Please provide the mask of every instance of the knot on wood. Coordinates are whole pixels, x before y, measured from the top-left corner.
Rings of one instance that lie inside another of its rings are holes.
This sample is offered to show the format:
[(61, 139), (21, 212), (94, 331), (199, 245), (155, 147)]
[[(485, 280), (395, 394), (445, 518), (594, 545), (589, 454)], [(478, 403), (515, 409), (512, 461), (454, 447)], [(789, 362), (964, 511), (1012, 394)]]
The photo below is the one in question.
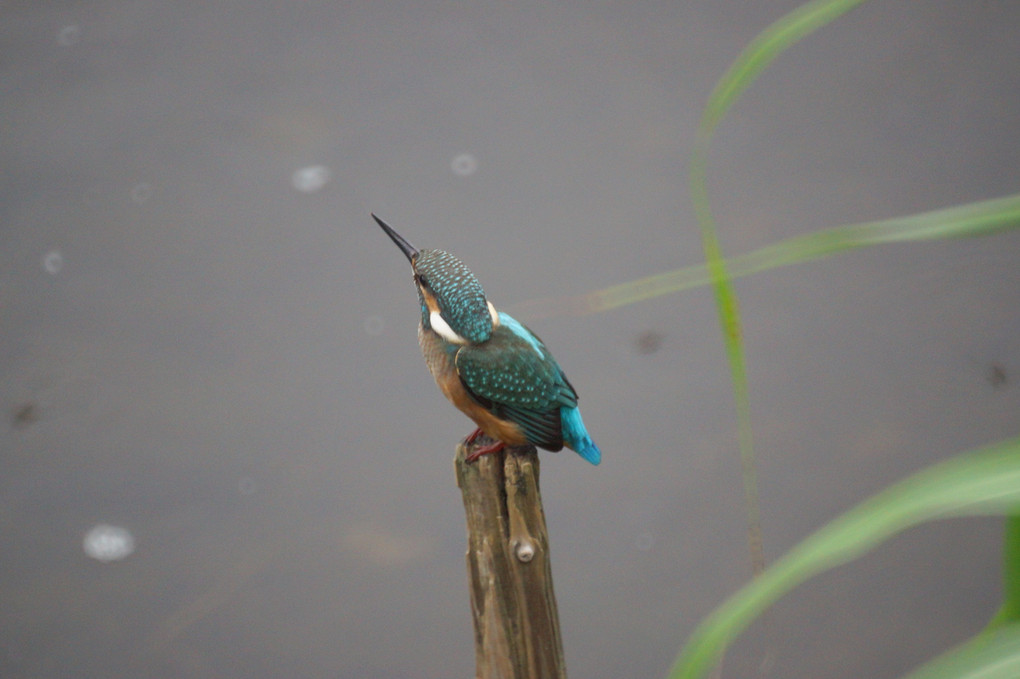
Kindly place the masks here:
[(513, 551), (516, 558), (523, 563), (528, 563), (535, 557), (535, 546), (531, 540), (522, 540), (517, 542), (513, 546)]

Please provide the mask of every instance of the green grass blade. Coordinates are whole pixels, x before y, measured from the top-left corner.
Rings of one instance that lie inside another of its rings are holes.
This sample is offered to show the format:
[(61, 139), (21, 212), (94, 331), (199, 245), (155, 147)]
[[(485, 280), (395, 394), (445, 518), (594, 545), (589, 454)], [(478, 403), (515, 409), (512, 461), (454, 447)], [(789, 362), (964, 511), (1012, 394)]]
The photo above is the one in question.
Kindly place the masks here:
[(703, 132), (710, 138), (714, 129), (743, 92), (776, 57), (801, 39), (865, 1), (861, 0), (814, 0), (785, 15), (761, 32), (741, 53), (718, 83), (711, 96), (703, 118)]
[[(726, 270), (731, 279), (785, 266), (802, 263), (866, 247), (890, 243), (984, 236), (1020, 228), (1020, 193), (1009, 196), (886, 220), (846, 225), (797, 236), (726, 260)], [(530, 319), (566, 314), (579, 315), (604, 311), (709, 284), (712, 278), (707, 265), (700, 264), (646, 277), (579, 296), (546, 298), (518, 304), (513, 307), (514, 313)]]
[(1003, 556), (1003, 602), (997, 614), (989, 624), (988, 629), (993, 630), (1001, 626), (1020, 623), (1020, 515), (1013, 515), (1006, 521)]
[[(845, 226), (796, 237), (731, 260), (723, 259), (706, 188), (707, 153), (716, 127), (743, 92), (778, 55), (799, 40), (865, 0), (814, 0), (780, 19), (752, 41), (714, 88), (698, 130), (690, 173), (690, 187), (705, 254), (705, 266), (677, 270), (568, 300), (573, 313), (600, 311), (706, 283), (713, 285), (732, 378), (740, 431), (740, 444), (752, 547), (752, 563), (760, 568), (760, 531), (757, 520), (757, 495), (738, 300), (733, 289), (734, 277), (880, 243), (978, 235), (1020, 226), (1020, 195), (896, 219)], [(883, 492), (816, 532), (730, 599), (697, 628), (672, 669), (670, 677), (700, 677), (716, 666), (731, 641), (781, 595), (815, 574), (853, 559), (895, 534), (920, 522), (948, 516), (1020, 512), (1020, 439), (1014, 439), (933, 467)], [(1010, 575), (1020, 567), (1020, 522), (1011, 522), (1006, 541), (1006, 601), (980, 646), (946, 656), (919, 672), (926, 679), (947, 676), (1015, 676), (1019, 644), (1008, 634), (1020, 608), (1020, 574)]]
[(1015, 679), (1020, 676), (1020, 625), (1012, 625), (1000, 629), (988, 635), (982, 635), (941, 656), (903, 679)]
[(757, 576), (764, 568), (755, 461), (739, 303), (718, 238), (706, 186), (707, 154), (715, 129), (743, 92), (777, 56), (801, 39), (864, 1), (860, 0), (814, 0), (789, 13), (768, 27), (752, 41), (723, 76), (711, 94), (698, 129), (690, 172), (690, 187), (694, 209), (701, 232), (706, 264), (715, 295), (720, 325), (729, 365), (737, 419), (752, 571)]
[(928, 468), (874, 496), (836, 519), (803, 541), (754, 580), (731, 597), (699, 625), (680, 654), (669, 675), (673, 679), (691, 679), (703, 676), (715, 665), (729, 644), (758, 616), (783, 594), (817, 574), (857, 558), (899, 532), (926, 521), (957, 516), (1004, 514), (1011, 515), (1020, 512), (1020, 438), (1014, 438), (952, 459)]
[(731, 373), (731, 381), (737, 418), (739, 443), (749, 550), (752, 573), (758, 576), (764, 569), (763, 537), (761, 533), (756, 471), (742, 334), (738, 300), (719, 245), (704, 185), (705, 159), (703, 153), (696, 152), (691, 171), (691, 189), (701, 230), (706, 262), (714, 289), (719, 320)]

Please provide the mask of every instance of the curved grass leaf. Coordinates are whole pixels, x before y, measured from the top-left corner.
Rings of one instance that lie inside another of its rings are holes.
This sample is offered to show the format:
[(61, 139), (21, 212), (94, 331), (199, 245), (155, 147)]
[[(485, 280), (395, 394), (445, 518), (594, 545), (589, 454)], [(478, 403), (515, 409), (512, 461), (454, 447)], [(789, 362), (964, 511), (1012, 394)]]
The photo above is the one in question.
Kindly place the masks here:
[(1003, 554), (1003, 602), (995, 616), (989, 624), (987, 629), (992, 630), (1004, 625), (1020, 623), (1020, 515), (1014, 515), (1009, 518), (1006, 525)]
[[(574, 312), (598, 311), (710, 282), (713, 286), (732, 375), (740, 432), (740, 442), (754, 566), (762, 563), (754, 556), (756, 539), (760, 555), (754, 466), (738, 303), (732, 284), (733, 277), (878, 243), (983, 234), (1020, 226), (1020, 195), (897, 219), (847, 226), (800, 236), (729, 261), (722, 257), (705, 184), (707, 153), (714, 131), (731, 106), (769, 63), (794, 43), (865, 0), (814, 0), (780, 19), (752, 41), (719, 82), (708, 101), (698, 132), (690, 172), (690, 186), (705, 253), (705, 266), (675, 271), (579, 297)], [(671, 671), (671, 677), (700, 677), (717, 664), (731, 640), (780, 596), (813, 575), (859, 556), (889, 537), (917, 523), (947, 516), (993, 513), (1016, 513), (1020, 508), (1020, 438), (930, 468), (872, 498), (813, 535), (728, 600), (696, 630)], [(1006, 565), (1006, 601), (979, 646), (972, 644), (923, 668), (917, 676), (926, 679), (954, 676), (1013, 677), (1020, 663), (1020, 647), (1010, 625), (1020, 612), (1020, 588), (1015, 571), (1020, 564), (1020, 519), (1012, 519), (1007, 534)]]
[(755, 37), (734, 62), (717, 84), (707, 104), (703, 119), (701, 132), (706, 135), (706, 145), (714, 129), (744, 91), (772, 61), (784, 51), (806, 36), (867, 0), (815, 0), (805, 4), (780, 18)]
[[(1020, 228), (1020, 193), (1009, 196), (886, 220), (846, 225), (796, 236), (726, 260), (727, 271), (731, 279), (789, 265), (806, 262), (870, 246), (891, 243), (983, 236)], [(513, 312), (530, 319), (566, 314), (577, 315), (607, 311), (618, 307), (709, 284), (712, 279), (705, 263), (658, 274), (577, 296), (546, 298), (514, 305)]]
[(903, 679), (1015, 679), (1020, 676), (1020, 625), (1011, 625), (1000, 629), (988, 635), (982, 635), (944, 654), (910, 674)]
[(857, 558), (899, 532), (926, 521), (957, 516), (1016, 514), (1020, 511), (1020, 438), (1014, 438), (952, 459), (928, 468), (874, 496), (836, 519), (806, 539), (716, 609), (694, 632), (671, 670), (670, 679), (691, 679), (703, 676), (716, 664), (727, 647), (751, 622), (781, 596), (814, 575)]
[(708, 150), (716, 127), (745, 90), (776, 57), (802, 38), (865, 0), (814, 0), (786, 15), (758, 35), (738, 57), (717, 84), (710, 96), (697, 131), (690, 169), (689, 183), (694, 209), (701, 234), (706, 266), (715, 296), (719, 321), (730, 369), (737, 421), (752, 571), (756, 576), (764, 570), (764, 564), (753, 442), (739, 301), (719, 242), (706, 186), (706, 178)]

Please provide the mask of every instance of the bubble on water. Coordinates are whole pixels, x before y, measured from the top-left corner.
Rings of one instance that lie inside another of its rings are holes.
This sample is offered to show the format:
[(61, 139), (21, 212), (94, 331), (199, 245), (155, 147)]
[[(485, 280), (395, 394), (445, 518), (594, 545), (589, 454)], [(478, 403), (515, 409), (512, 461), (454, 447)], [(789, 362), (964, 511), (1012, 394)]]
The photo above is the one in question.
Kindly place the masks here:
[(257, 489), (257, 482), (250, 476), (242, 476), (238, 481), (238, 492), (242, 495), (250, 495), (255, 493)]
[(61, 28), (57, 36), (57, 41), (60, 46), (67, 47), (71, 46), (79, 42), (81, 33), (79, 25), (67, 25)]
[(64, 263), (63, 258), (60, 252), (54, 250), (45, 254), (42, 259), (42, 264), (46, 272), (52, 275), (55, 275), (61, 271)]
[(640, 551), (650, 551), (654, 545), (655, 540), (652, 534), (645, 530), (637, 535), (634, 542), (635, 548)]
[(331, 172), (328, 167), (321, 165), (316, 165), (297, 169), (292, 176), (292, 183), (295, 188), (303, 193), (315, 193), (324, 187), (329, 181), (331, 177)]
[(153, 194), (154, 190), (151, 184), (145, 182), (141, 182), (133, 186), (131, 193), (131, 200), (137, 204), (141, 204), (147, 201)]
[(474, 156), (467, 153), (456, 156), (451, 162), (451, 170), (458, 176), (464, 177), (472, 175), (477, 171), (478, 163)]
[(377, 336), (381, 334), (385, 326), (384, 320), (379, 316), (370, 316), (365, 319), (363, 326), (366, 333), (371, 336)]
[(85, 535), (83, 541), (83, 547), (86, 554), (90, 557), (102, 562), (110, 562), (124, 559), (134, 551), (134, 538), (128, 530), (122, 527), (105, 524), (98, 524), (89, 530)]

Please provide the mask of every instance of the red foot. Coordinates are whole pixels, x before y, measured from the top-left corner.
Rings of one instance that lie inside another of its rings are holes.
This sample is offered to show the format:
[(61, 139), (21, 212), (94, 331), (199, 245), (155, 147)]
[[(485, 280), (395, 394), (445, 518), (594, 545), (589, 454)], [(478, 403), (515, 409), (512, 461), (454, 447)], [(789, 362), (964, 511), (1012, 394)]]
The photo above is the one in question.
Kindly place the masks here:
[[(501, 441), (497, 441), (487, 445), (481, 446), (465, 457), (465, 462), (469, 464), (474, 462), (484, 455), (497, 452), (503, 449), (506, 445)], [(477, 429), (465, 439), (464, 444), (467, 446), (474, 444), (476, 440), (483, 435), (482, 429)]]

